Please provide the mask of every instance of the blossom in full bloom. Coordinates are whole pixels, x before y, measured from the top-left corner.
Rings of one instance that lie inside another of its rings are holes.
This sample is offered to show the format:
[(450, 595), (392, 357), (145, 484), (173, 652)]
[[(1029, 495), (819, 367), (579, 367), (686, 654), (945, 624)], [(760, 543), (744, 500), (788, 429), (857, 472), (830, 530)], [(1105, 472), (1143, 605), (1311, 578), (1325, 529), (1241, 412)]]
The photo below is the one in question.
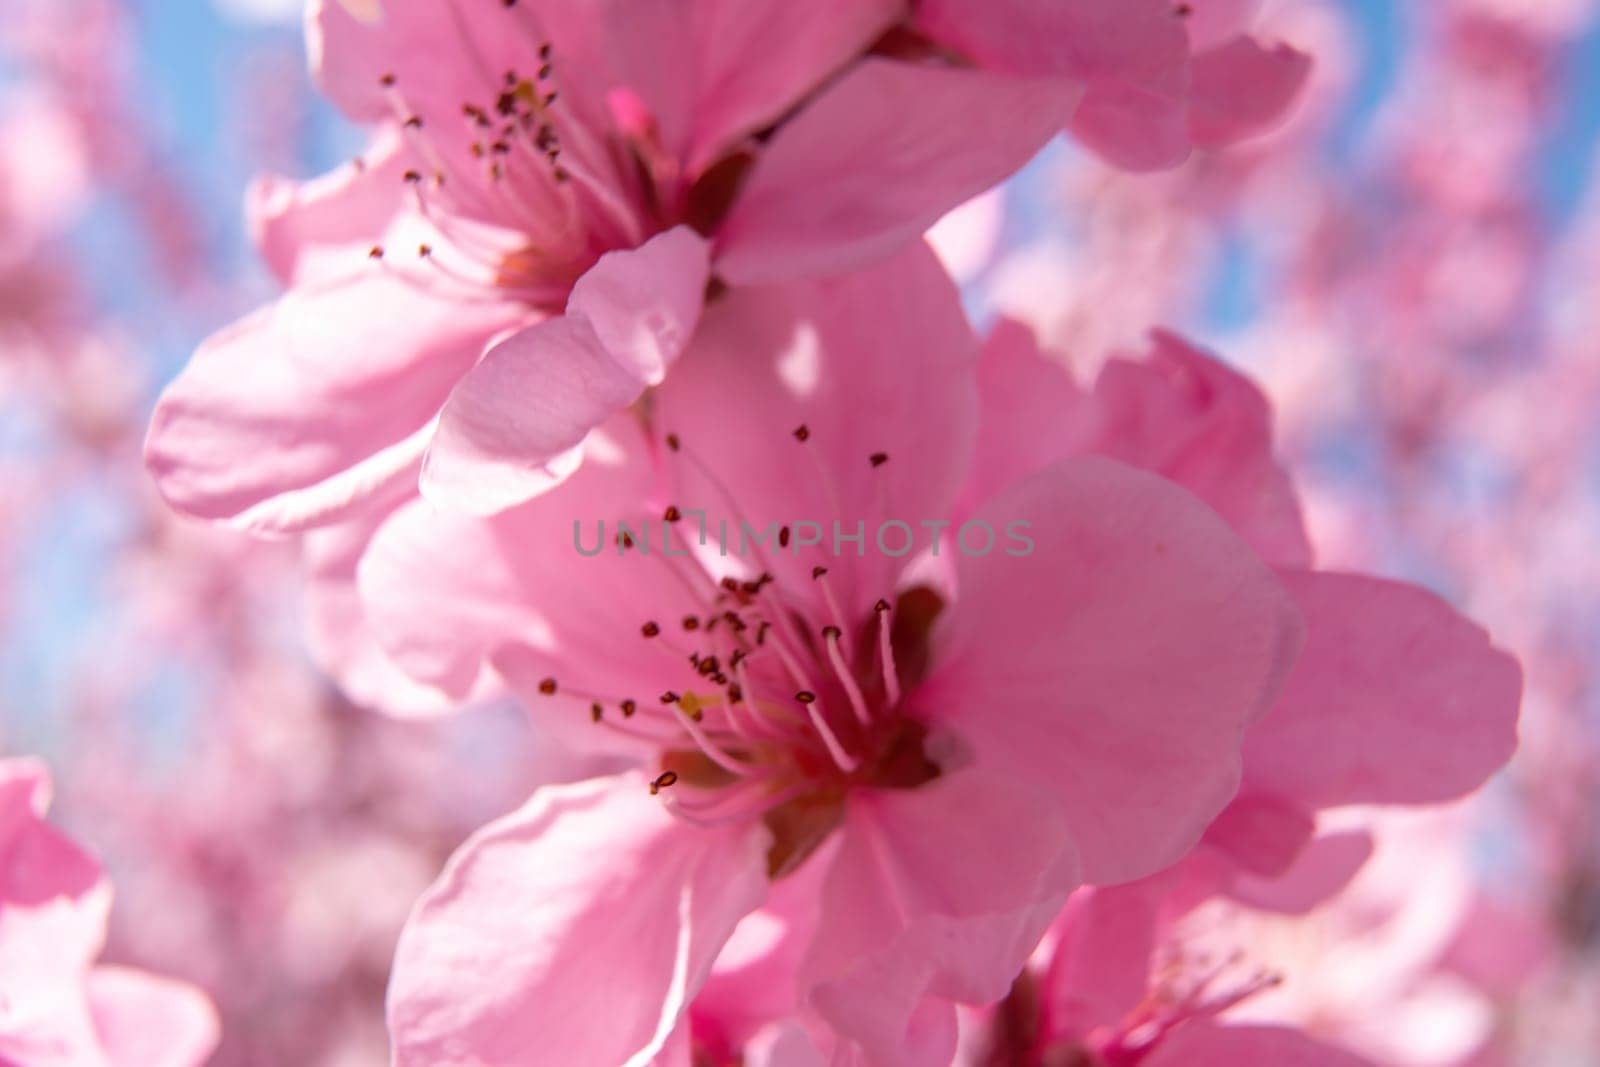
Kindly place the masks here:
[(323, 0), (307, 13), (312, 62), (323, 89), (350, 117), (379, 124), (375, 146), (362, 160), (304, 186), (268, 180), (252, 196), (252, 227), (268, 261), (290, 289), (282, 300), (210, 338), (157, 406), (146, 455), (166, 497), (184, 512), (267, 530), (303, 529), (348, 517), (397, 484), (417, 485), (460, 509), (492, 513), (570, 476), (588, 431), (662, 379), (693, 332), (707, 288), (834, 272), (892, 253), (951, 208), (1018, 168), (1062, 127), (1080, 94), (1057, 79), (1029, 78), (871, 50), (904, 13), (896, 0), (791, 2), (345, 3)]
[[(1111, 460), (1071, 458), (1004, 489), (944, 540), (941, 556), (901, 549), (905, 527), (952, 516), (975, 442), (977, 346), (947, 278), (922, 247), (865, 274), (827, 282), (736, 290), (710, 306), (697, 341), (645, 410), (611, 420), (585, 467), (561, 488), (487, 521), (439, 513), (417, 500), (380, 528), (357, 573), (373, 631), (398, 666), (444, 691), (471, 692), (487, 669), (511, 685), (551, 729), (583, 734), (634, 765), (617, 776), (546, 790), (469, 840), (417, 908), (400, 943), (389, 997), (398, 1061), (648, 1063), (672, 1038), (732, 930), (788, 878), (815, 877), (816, 917), (791, 980), (805, 1025), (862, 1062), (925, 1064), (949, 1059), (956, 1003), (1000, 998), (1073, 886), (1138, 879), (1178, 860), (1237, 789), (1240, 733), (1271, 704), (1299, 646), (1299, 619), (1272, 573), (1225, 523), (1185, 490)], [(721, 525), (763, 541), (721, 553)], [(627, 522), (590, 545), (597, 517)], [(904, 350), (914, 349), (927, 373), (905, 374)], [(1031, 549), (1000, 539), (1024, 531)]]
[(43, 819), (51, 785), (42, 766), (30, 760), (0, 761), (0, 1060), (37, 1067), (199, 1067), (217, 1043), (216, 1013), (205, 995), (188, 986), (124, 967), (94, 964), (104, 939), (112, 892), (97, 862)]

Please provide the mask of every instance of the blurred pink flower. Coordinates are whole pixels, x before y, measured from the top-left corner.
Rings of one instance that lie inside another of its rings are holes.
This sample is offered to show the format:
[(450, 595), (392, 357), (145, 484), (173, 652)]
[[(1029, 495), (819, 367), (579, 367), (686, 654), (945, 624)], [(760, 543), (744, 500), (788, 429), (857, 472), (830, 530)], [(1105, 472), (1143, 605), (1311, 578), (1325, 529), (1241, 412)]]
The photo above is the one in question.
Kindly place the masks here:
[(197, 989), (127, 968), (94, 964), (103, 943), (111, 898), (110, 887), (96, 861), (43, 820), (51, 788), (43, 766), (28, 760), (0, 761), (0, 1059), (30, 1067), (199, 1067), (217, 1043), (217, 1017), (208, 999)]

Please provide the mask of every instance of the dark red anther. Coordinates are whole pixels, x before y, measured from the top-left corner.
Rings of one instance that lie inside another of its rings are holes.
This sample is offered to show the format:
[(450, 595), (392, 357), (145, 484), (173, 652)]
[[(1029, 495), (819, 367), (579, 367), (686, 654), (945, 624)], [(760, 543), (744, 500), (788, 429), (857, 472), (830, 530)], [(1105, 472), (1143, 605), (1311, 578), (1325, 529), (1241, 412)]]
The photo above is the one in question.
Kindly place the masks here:
[(552, 678), (545, 678), (539, 682), (538, 687), (540, 693), (548, 696), (555, 695), (558, 690), (558, 685), (556, 679)]
[(641, 632), (644, 637), (649, 638), (654, 638), (660, 634), (660, 627), (655, 621), (648, 621), (641, 626)]
[(886, 452), (879, 452), (873, 454), (869, 457), (872, 468), (877, 468), (882, 466), (888, 462), (889, 456)]
[(802, 424), (793, 431), (793, 435), (797, 441), (804, 443), (809, 440), (811, 433), (807, 424)]
[(804, 705), (809, 705), (814, 703), (817, 698), (815, 694), (807, 690), (801, 690), (795, 694), (795, 699)]
[(678, 775), (672, 771), (664, 771), (651, 782), (649, 787), (651, 795), (657, 795), (661, 789), (667, 788), (675, 784), (678, 780)]
[(624, 699), (619, 706), (623, 714), (624, 718), (630, 718), (637, 712), (637, 702), (631, 699)]

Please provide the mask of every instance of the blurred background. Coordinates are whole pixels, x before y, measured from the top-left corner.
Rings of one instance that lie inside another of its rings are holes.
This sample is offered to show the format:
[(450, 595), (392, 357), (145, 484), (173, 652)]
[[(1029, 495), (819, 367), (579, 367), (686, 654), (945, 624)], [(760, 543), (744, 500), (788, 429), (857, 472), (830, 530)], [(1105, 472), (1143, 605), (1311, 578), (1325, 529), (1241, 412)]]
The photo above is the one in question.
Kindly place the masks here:
[[(1369, 1047), (1401, 1065), (1600, 1065), (1600, 268), (1600, 10), (1592, 0), (1275, 0), (1265, 30), (1313, 54), (1318, 68), (1293, 117), (1274, 134), (1160, 175), (1128, 176), (1058, 143), (1006, 187), (961, 208), (933, 233), (978, 319), (1021, 318), (1084, 373), (1158, 324), (1178, 328), (1256, 376), (1274, 403), (1282, 455), (1302, 487), (1321, 563), (1417, 580), (1447, 596), (1522, 658), (1528, 674), (1520, 754), (1507, 773), (1459, 810), (1392, 821), (1400, 859), (1369, 878), (1337, 921), (1387, 947), (1383, 975), (1358, 957), (1347, 985), (1303, 999), (1302, 1011), (1363, 1020)], [(565, 757), (530, 738), (513, 708), (487, 707), (440, 723), (368, 714), (325, 682), (307, 655), (297, 546), (258, 542), (173, 518), (154, 496), (138, 455), (152, 401), (203, 336), (276, 294), (248, 241), (240, 205), (248, 180), (264, 172), (307, 178), (354, 155), (363, 138), (316, 97), (305, 71), (298, 0), (4, 0), (0, 15), (0, 753), (42, 755), (56, 775), (55, 819), (104, 858), (118, 889), (107, 958), (194, 980), (217, 997), (225, 1034), (215, 1064), (384, 1064), (381, 997), (394, 937), (412, 900), (468, 831), (563, 772)]]

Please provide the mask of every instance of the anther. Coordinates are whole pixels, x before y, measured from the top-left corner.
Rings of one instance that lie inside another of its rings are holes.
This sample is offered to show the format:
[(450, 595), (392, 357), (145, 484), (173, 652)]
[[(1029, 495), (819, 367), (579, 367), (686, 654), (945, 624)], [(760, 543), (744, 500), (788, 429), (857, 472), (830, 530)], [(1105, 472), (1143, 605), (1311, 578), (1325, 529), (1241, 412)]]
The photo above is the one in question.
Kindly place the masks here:
[(681, 447), (681, 442), (677, 434), (672, 433), (668, 433), (665, 438), (666, 446), (673, 452), (678, 452)]
[(819, 579), (826, 575), (828, 572), (827, 568), (822, 566), (814, 566), (812, 570), (811, 575), (814, 580)]
[(538, 688), (540, 693), (547, 696), (556, 694), (558, 688), (557, 681), (553, 678), (545, 678), (539, 682)]
[(811, 433), (806, 424), (802, 424), (793, 431), (793, 435), (797, 441), (804, 443), (809, 440)]
[(374, 245), (369, 251), (368, 258), (374, 260), (381, 260), (384, 256), (384, 250), (382, 246), (378, 245)]
[(670, 705), (676, 703), (680, 700), (680, 696), (676, 692), (668, 690), (662, 693), (659, 699), (663, 705)]
[(699, 629), (700, 621), (698, 617), (693, 615), (685, 615), (682, 621), (682, 626), (685, 631), (694, 631)]
[(590, 710), (592, 722), (597, 723), (601, 722), (603, 717), (603, 706), (597, 702), (592, 704)]
[(816, 694), (808, 690), (800, 690), (795, 695), (795, 699), (803, 705), (809, 705), (814, 703), (817, 699)]
[(631, 699), (624, 699), (619, 706), (625, 719), (630, 718), (637, 712), (637, 702)]
[(875, 468), (881, 467), (888, 462), (889, 457), (886, 452), (880, 452), (872, 454), (869, 458), (871, 466)]
[(673, 523), (678, 522), (682, 516), (680, 509), (675, 504), (667, 507), (664, 513), (664, 521)]
[(880, 598), (874, 605), (874, 612), (881, 613), (889, 611), (891, 606), (887, 600)]
[(654, 638), (660, 634), (660, 627), (655, 621), (648, 621), (641, 626), (641, 632), (644, 637), (649, 638)]
[(380, 85), (385, 88), (393, 88), (397, 82), (396, 74), (391, 73), (384, 73), (379, 80)]
[(780, 528), (778, 540), (781, 548), (786, 548), (790, 545), (791, 539), (791, 531), (789, 526), (784, 526)]
[(665, 771), (652, 780), (649, 787), (651, 795), (657, 795), (661, 789), (667, 788), (675, 784), (678, 780), (678, 775), (672, 771)]

